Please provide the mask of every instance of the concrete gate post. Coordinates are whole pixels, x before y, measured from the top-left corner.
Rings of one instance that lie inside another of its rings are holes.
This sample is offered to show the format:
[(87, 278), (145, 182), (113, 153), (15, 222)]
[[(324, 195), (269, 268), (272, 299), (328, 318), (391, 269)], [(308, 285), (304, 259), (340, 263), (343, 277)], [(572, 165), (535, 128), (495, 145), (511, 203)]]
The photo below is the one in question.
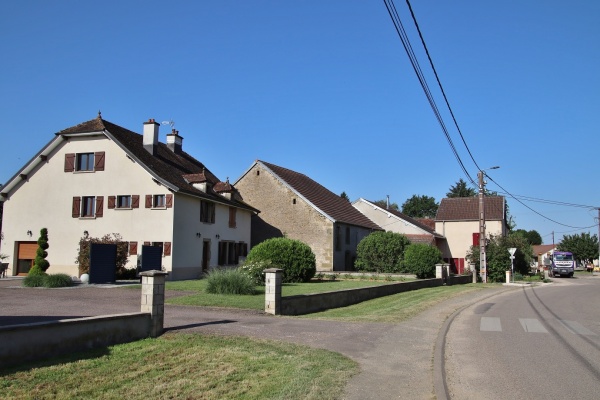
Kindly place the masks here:
[(141, 306), (141, 312), (150, 313), (151, 319), (150, 337), (154, 338), (159, 336), (163, 333), (164, 321), (165, 285), (166, 277), (169, 273), (156, 270), (151, 270), (140, 273), (142, 281)]
[(281, 296), (282, 276), (283, 270), (275, 268), (265, 269), (265, 312), (275, 315), (281, 315)]

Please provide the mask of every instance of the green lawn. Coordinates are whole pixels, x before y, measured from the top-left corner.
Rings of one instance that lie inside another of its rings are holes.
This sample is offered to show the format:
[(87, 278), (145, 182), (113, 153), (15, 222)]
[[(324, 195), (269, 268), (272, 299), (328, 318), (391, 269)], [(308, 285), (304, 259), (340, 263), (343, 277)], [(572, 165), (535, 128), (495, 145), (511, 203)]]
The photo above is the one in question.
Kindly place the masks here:
[[(264, 286), (256, 286), (256, 294), (252, 295), (228, 295), (210, 294), (205, 291), (207, 281), (205, 279), (195, 280), (166, 282), (166, 290), (185, 291), (191, 291), (195, 293), (166, 299), (167, 304), (200, 306), (223, 307), (264, 310), (264, 297), (265, 291)], [(316, 293), (355, 288), (387, 284), (391, 283), (383, 280), (370, 281), (372, 280), (324, 280), (322, 281), (313, 281), (308, 283), (288, 284), (283, 284), (282, 289), (282, 296)]]
[(49, 362), (37, 362), (10, 369), (0, 369), (0, 398), (5, 399), (243, 399), (331, 399), (340, 398), (346, 383), (358, 369), (356, 362), (336, 353), (287, 343), (271, 342), (245, 338), (187, 334), (166, 334), (157, 339), (149, 339), (54, 359)]

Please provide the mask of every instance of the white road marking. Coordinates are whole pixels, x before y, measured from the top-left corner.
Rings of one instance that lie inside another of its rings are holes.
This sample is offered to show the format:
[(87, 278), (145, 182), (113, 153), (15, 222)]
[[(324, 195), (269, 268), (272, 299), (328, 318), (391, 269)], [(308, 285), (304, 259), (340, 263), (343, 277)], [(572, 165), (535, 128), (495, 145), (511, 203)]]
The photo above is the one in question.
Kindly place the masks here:
[(480, 331), (498, 331), (498, 332), (502, 331), (501, 322), (500, 323), (500, 318), (494, 317), (482, 317), (480, 321)]
[(548, 332), (540, 321), (536, 319), (526, 318), (519, 318), (519, 323), (520, 321), (521, 325), (526, 332), (535, 333), (548, 333)]

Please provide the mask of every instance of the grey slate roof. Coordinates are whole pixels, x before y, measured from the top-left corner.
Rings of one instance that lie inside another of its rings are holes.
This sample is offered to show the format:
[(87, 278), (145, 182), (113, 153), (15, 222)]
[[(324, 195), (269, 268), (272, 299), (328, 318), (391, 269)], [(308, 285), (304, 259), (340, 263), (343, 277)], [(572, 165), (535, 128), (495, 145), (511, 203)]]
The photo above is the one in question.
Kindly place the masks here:
[(332, 218), (334, 221), (367, 228), (375, 230), (384, 230), (369, 219), (352, 206), (350, 202), (327, 189), (315, 181), (303, 174), (269, 163), (262, 161), (257, 161), (269, 170), (292, 189), (298, 193), (323, 213)]

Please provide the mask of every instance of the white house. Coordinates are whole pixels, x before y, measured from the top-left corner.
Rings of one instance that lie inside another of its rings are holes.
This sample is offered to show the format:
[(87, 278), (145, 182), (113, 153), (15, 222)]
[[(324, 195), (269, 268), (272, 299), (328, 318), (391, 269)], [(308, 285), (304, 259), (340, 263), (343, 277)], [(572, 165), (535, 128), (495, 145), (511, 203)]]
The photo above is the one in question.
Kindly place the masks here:
[[(441, 200), (435, 219), (435, 231), (443, 235), (446, 239), (447, 247), (442, 250), (444, 260), (450, 264), (453, 271), (461, 274), (467, 266), (465, 258), (471, 246), (479, 246), (479, 204), (478, 197), (466, 197), (464, 198), (445, 198)], [(507, 230), (506, 217), (506, 207), (505, 198), (501, 196), (485, 196), (484, 205), (486, 232), (486, 237), (493, 235), (506, 235)]]
[(25, 275), (32, 265), (40, 229), (46, 227), (49, 232), (48, 260), (51, 266), (48, 272), (78, 275), (76, 260), (79, 240), (84, 236), (98, 237), (117, 232), (130, 245), (128, 267), (135, 268), (143, 244), (163, 247), (162, 267), (172, 280), (195, 278), (213, 266), (237, 264), (240, 256), (246, 255), (250, 241), (251, 217), (257, 210), (243, 202), (232, 185), (218, 180), (202, 163), (182, 150), (183, 139), (175, 129), (166, 136), (166, 143), (159, 143), (159, 124), (152, 119), (143, 123), (143, 135), (133, 132), (103, 119), (99, 112), (98, 117), (61, 131), (27, 163), (1, 188), (0, 201), (4, 202), (2, 253), (9, 255), (7, 275)]
[(396, 210), (381, 207), (373, 202), (360, 198), (352, 203), (353, 206), (377, 225), (388, 231), (399, 233), (404, 235), (413, 243), (422, 243), (434, 246), (438, 248), (442, 251), (446, 247), (446, 240), (444, 236), (438, 233), (423, 220), (412, 218)]

